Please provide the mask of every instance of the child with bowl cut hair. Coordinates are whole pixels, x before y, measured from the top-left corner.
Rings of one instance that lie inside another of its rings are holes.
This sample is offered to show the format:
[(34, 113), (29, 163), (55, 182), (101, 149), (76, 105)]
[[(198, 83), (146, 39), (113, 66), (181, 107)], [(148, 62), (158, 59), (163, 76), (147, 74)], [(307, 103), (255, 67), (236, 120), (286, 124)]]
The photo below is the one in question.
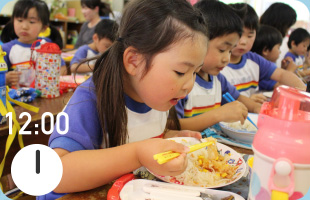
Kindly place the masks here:
[[(87, 45), (82, 45), (84, 46), (79, 47), (70, 63), (71, 67), (70, 66), (72, 74), (73, 73), (84, 74), (91, 74), (92, 71), (94, 67), (95, 61), (95, 60), (90, 61), (90, 62), (79, 65), (79, 63), (85, 59), (94, 57), (101, 53), (105, 52), (112, 44), (116, 38), (117, 31), (118, 27), (118, 24), (113, 20), (107, 19), (103, 19), (96, 25), (93, 37), (93, 42)], [(76, 67), (79, 66), (79, 68)]]
[[(236, 87), (239, 92), (244, 95), (251, 98), (257, 102), (261, 102), (260, 98), (256, 98), (259, 96), (262, 96), (262, 94), (255, 94), (258, 90), (258, 86), (260, 81), (270, 79), (278, 82), (281, 84), (299, 88), (305, 90), (306, 88), (302, 81), (293, 73), (276, 67), (274, 63), (269, 61), (265, 59), (261, 56), (257, 54), (250, 51), (254, 43), (258, 26), (258, 17), (254, 9), (250, 5), (243, 3), (236, 4), (229, 4), (241, 18), (244, 22), (243, 31), (242, 35), (236, 47), (232, 50), (230, 62), (227, 67), (223, 69), (222, 73), (230, 83)], [(245, 15), (240, 14), (242, 10), (246, 10)]]
[[(198, 131), (202, 131), (207, 128), (212, 126), (222, 121), (229, 122), (241, 121), (243, 123), (247, 116), (249, 110), (257, 113), (260, 111), (261, 105), (257, 103), (245, 96), (241, 95), (239, 91), (227, 81), (225, 77), (220, 73), (229, 62), (231, 51), (237, 43), (242, 33), (242, 22), (238, 15), (234, 13), (231, 7), (221, 2), (217, 1), (201, 0), (193, 6), (198, 9), (199, 9), (207, 20), (209, 35), (209, 41), (207, 54), (204, 60), (204, 64), (196, 77), (196, 80), (192, 91), (188, 94), (186, 98), (179, 101), (176, 107), (180, 121), (181, 129), (186, 129)], [(229, 103), (222, 99), (222, 95), (228, 91), (237, 101)]]
[(307, 67), (305, 61), (305, 57), (307, 53), (307, 50), (310, 44), (310, 36), (309, 32), (305, 29), (301, 28), (297, 28), (290, 34), (289, 39), (287, 44), (289, 49), (289, 51), (285, 54), (285, 58), (289, 58), (293, 59), (294, 63), (297, 65), (298, 69), (299, 70), (295, 72), (303, 76), (310, 75), (306, 73)]

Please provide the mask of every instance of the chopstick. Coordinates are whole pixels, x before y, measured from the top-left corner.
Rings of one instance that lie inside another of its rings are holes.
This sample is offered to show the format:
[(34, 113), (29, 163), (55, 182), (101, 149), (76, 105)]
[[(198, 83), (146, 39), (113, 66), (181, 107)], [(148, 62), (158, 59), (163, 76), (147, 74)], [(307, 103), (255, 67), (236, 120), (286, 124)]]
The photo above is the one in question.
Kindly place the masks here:
[[(223, 96), (223, 98), (228, 102), (232, 102), (236, 100), (231, 96), (229, 92), (226, 92)], [(258, 128), (254, 122), (248, 117), (250, 116), (247, 116), (247, 118), (258, 130)]]
[[(159, 164), (163, 164), (169, 161), (174, 158), (178, 157), (181, 154), (176, 152), (170, 151), (165, 152), (156, 154), (153, 157), (155, 161), (156, 159)], [(215, 143), (212, 141), (210, 142), (206, 142), (200, 143), (193, 145), (189, 146), (190, 150), (188, 153), (190, 153), (192, 152), (200, 149)]]

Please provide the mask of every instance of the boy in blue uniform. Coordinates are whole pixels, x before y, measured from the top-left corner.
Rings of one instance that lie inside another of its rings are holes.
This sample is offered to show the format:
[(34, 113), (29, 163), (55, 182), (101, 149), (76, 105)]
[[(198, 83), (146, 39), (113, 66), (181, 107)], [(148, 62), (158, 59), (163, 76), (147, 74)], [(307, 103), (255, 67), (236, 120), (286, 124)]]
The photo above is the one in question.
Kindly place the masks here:
[[(220, 72), (229, 63), (230, 57), (230, 53), (232, 49), (237, 43), (242, 33), (242, 21), (229, 6), (221, 2), (215, 1), (202, 0), (195, 5), (203, 14), (207, 20), (207, 24), (209, 25), (209, 42), (207, 54), (205, 58), (204, 63), (201, 69), (198, 73), (192, 91), (188, 94), (186, 98), (179, 101), (176, 107), (180, 121), (181, 129), (201, 131), (221, 121), (230, 122), (240, 121), (243, 123), (249, 111), (258, 113), (260, 109), (261, 105), (255, 102), (249, 98), (240, 94), (235, 87), (230, 84)], [(222, 94), (228, 92), (238, 101), (228, 103), (222, 100)], [(220, 106), (225, 103), (225, 105)]]
[(92, 71), (95, 63), (95, 60), (90, 61), (86, 63), (79, 65), (80, 62), (85, 59), (94, 57), (100, 53), (102, 53), (106, 51), (112, 44), (115, 39), (118, 26), (116, 22), (112, 20), (107, 19), (103, 19), (96, 25), (95, 32), (93, 36), (93, 42), (87, 45), (84, 45), (78, 48), (78, 49), (70, 63), (72, 73), (87, 74), (91, 74)]
[[(227, 67), (223, 69), (222, 73), (230, 83), (236, 87), (239, 92), (244, 95), (251, 98), (257, 102), (261, 102), (261, 98), (257, 94), (259, 82), (263, 80), (275, 80), (281, 84), (290, 86), (305, 90), (306, 88), (302, 81), (294, 74), (285, 70), (276, 67), (275, 63), (270, 62), (259, 55), (249, 51), (252, 47), (255, 40), (256, 35), (256, 31), (258, 27), (258, 17), (254, 9), (250, 5), (242, 3), (236, 4), (231, 4), (237, 14), (240, 16), (244, 23), (242, 36), (239, 41), (237, 46), (232, 50), (230, 62)], [(239, 14), (241, 10), (246, 10), (245, 15)]]

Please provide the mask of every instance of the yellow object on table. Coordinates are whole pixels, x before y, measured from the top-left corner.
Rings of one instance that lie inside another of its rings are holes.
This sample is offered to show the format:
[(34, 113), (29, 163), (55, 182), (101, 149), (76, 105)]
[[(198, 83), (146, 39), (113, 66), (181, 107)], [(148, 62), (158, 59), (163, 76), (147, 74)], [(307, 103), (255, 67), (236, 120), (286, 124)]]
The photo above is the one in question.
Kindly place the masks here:
[[(181, 154), (179, 153), (174, 152), (170, 151), (168, 151), (166, 152), (160, 153), (153, 156), (154, 160), (158, 160), (156, 161), (160, 164), (163, 164), (169, 161), (174, 158), (178, 157)], [(201, 143), (189, 146), (190, 150), (188, 153), (190, 153), (194, 151), (198, 150), (207, 146), (214, 144), (214, 142), (204, 142), (202, 143)]]

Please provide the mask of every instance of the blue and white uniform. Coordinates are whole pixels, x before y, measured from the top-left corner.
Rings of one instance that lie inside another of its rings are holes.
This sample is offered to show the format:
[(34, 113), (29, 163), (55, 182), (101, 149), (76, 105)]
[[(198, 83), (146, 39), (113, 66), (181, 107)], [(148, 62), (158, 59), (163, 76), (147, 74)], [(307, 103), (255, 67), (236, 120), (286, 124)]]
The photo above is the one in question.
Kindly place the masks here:
[[(5, 62), (7, 63), (8, 69), (10, 71), (17, 70), (22, 72), (21, 76), (20, 77), (20, 85), (25, 86), (30, 86), (30, 84), (34, 81), (35, 77), (35, 71), (32, 67), (30, 60), (31, 54), (31, 48), (32, 44), (26, 44), (18, 41), (18, 39), (15, 39), (2, 45), (2, 49), (7, 53), (4, 57)], [(39, 49), (41, 45), (47, 42), (51, 42), (51, 40), (44, 38), (39, 44), (38, 42), (34, 49)], [(35, 61), (36, 53), (36, 51), (33, 51), (33, 56), (32, 60)], [(65, 66), (65, 63), (63, 59), (61, 59), (61, 66)]]
[[(82, 45), (84, 46), (79, 47), (75, 54), (70, 63), (70, 67), (73, 64), (79, 63), (85, 59), (91, 58), (99, 54), (100, 53), (96, 51), (91, 48), (87, 45)], [(96, 61), (97, 60), (92, 60), (87, 63), (90, 65), (94, 65)], [(85, 73), (75, 73), (80, 75), (84, 74), (91, 75), (93, 74), (91, 72), (87, 72)]]
[(217, 76), (213, 76), (209, 75), (210, 81), (206, 81), (197, 75), (196, 78), (193, 89), (184, 99), (180, 100), (176, 106), (177, 113), (179, 118), (186, 118), (193, 117), (219, 107), (227, 101), (222, 100), (222, 94), (228, 92), (236, 99), (238, 99), (240, 94), (235, 87), (230, 84), (223, 75), (219, 74)]
[[(49, 140), (49, 146), (52, 148), (61, 148), (71, 152), (81, 150), (88, 150), (105, 148), (105, 144), (102, 129), (98, 115), (96, 95), (94, 89), (95, 88), (91, 77), (80, 86), (76, 90), (64, 110), (69, 116), (69, 131), (64, 135), (59, 134), (55, 129)], [(127, 128), (128, 132), (128, 136), (127, 143), (133, 142), (160, 136), (164, 132), (167, 121), (168, 111), (164, 112), (155, 110), (146, 105), (147, 104), (136, 102), (125, 94), (125, 101), (128, 120)], [(57, 194), (52, 192), (44, 196), (37, 197), (37, 200), (49, 200), (61, 197), (65, 194)], [(60, 130), (65, 130), (66, 125), (64, 120), (60, 120)]]
[(286, 53), (284, 58), (289, 57), (291, 57), (292, 58), (294, 62), (298, 67), (297, 69), (299, 70), (303, 70), (303, 65), (305, 60), (304, 56), (298, 55), (296, 55), (290, 52), (288, 52)]
[(234, 64), (229, 63), (228, 66), (223, 69), (221, 73), (225, 76), (228, 82), (236, 87), (239, 92), (243, 95), (249, 97), (253, 94), (258, 91), (258, 86), (260, 81), (265, 80), (270, 80), (271, 76), (276, 69), (275, 63), (269, 61), (257, 54), (252, 52), (248, 52), (242, 56), (240, 63)]

